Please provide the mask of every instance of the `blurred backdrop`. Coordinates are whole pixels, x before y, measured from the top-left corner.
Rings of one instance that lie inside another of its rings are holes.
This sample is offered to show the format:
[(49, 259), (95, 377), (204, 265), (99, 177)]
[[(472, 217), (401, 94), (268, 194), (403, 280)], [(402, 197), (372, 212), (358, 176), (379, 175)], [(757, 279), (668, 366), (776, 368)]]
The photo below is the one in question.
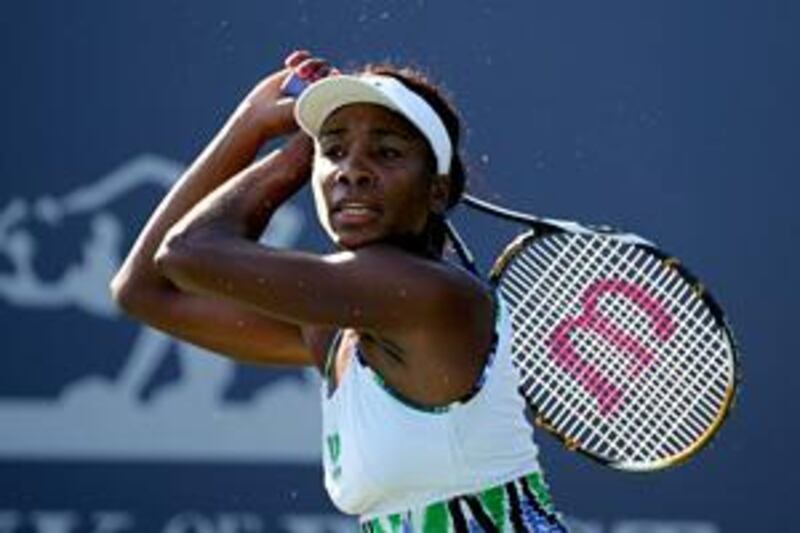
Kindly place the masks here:
[[(242, 367), (183, 345), (120, 316), (107, 297), (106, 283), (158, 198), (202, 148), (249, 88), (295, 48), (306, 47), (345, 67), (384, 60), (421, 67), (443, 83), (464, 115), (472, 191), (507, 205), (536, 213), (625, 227), (652, 238), (687, 261), (728, 310), (744, 352), (744, 381), (737, 406), (718, 439), (687, 465), (649, 476), (608, 471), (564, 450), (547, 435), (538, 435), (554, 496), (579, 533), (689, 533), (786, 532), (800, 529), (793, 507), (793, 441), (800, 436), (795, 381), (800, 369), (796, 338), (798, 195), (797, 169), (800, 78), (800, 6), (789, 0), (506, 2), (482, 0), (411, 0), (190, 2), (185, 0), (51, 2), (32, 0), (5, 5), (0, 20), (0, 117), (0, 323), (5, 341), (0, 354), (0, 531), (5, 533), (162, 532), (235, 533), (352, 531), (353, 522), (337, 514), (323, 493), (319, 457), (317, 378), (311, 373)], [(265, 239), (275, 245), (326, 250), (306, 191), (284, 209)], [(459, 211), (454, 216), (486, 267), (514, 228)]]

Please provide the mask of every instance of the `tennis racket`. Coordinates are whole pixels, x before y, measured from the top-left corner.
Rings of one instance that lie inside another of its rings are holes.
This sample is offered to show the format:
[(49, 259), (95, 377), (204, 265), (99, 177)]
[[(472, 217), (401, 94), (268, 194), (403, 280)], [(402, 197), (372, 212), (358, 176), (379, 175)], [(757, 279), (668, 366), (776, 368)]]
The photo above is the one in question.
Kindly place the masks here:
[[(732, 405), (739, 380), (737, 346), (720, 305), (682, 263), (637, 235), (565, 221), (541, 218), (509, 210), (468, 195), (461, 202), (474, 209), (528, 226), (498, 257), (488, 277), (508, 307), (512, 325), (512, 354), (520, 375), (520, 390), (533, 411), (535, 423), (560, 438), (569, 449), (579, 452), (603, 464), (626, 471), (652, 471), (680, 464), (699, 451), (717, 433)], [(466, 267), (478, 272), (470, 250), (448, 221), (449, 237)]]

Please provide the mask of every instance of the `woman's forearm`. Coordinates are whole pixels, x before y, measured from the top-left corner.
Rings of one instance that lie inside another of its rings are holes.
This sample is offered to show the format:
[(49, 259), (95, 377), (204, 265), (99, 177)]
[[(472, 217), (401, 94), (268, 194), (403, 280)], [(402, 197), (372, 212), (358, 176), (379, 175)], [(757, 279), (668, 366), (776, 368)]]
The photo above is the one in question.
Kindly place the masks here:
[(311, 139), (303, 133), (296, 133), (280, 148), (247, 167), (205, 197), (171, 228), (162, 245), (171, 239), (186, 238), (207, 233), (224, 234), (232, 238), (243, 238), (255, 241), (261, 235), (274, 212), (287, 200), (303, 187), (310, 177), (313, 146)]
[[(308, 181), (310, 175), (313, 146), (311, 139), (304, 134), (298, 132), (281, 148), (248, 167), (207, 196), (170, 229), (156, 255), (155, 261), (161, 273), (176, 285), (189, 292), (206, 293), (209, 285), (215, 285), (217, 281), (209, 272), (213, 269), (203, 268), (214, 258), (227, 258), (232, 246), (248, 245), (247, 241), (256, 241), (263, 232), (271, 217), (280, 206)], [(254, 242), (250, 246), (259, 246)]]

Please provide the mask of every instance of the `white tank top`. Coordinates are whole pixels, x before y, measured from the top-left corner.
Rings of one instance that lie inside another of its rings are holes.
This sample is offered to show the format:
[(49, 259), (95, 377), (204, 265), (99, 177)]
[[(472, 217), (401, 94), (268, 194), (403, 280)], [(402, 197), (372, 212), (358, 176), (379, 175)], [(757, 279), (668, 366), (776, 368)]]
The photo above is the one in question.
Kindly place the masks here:
[(355, 352), (335, 389), (331, 392), (330, 378), (326, 375), (322, 385), (323, 425), (323, 459), (326, 488), (335, 505), (345, 513), (362, 515), (362, 519), (403, 511), (507, 482), (540, 469), (537, 459), (537, 449), (532, 440), (532, 428), (524, 416), (524, 401), (517, 391), (519, 378), (511, 362), (509, 317), (501, 304), (498, 316), (496, 345), (482, 376), (479, 391), (468, 400), (433, 409), (414, 407), (386, 386), (378, 375)]

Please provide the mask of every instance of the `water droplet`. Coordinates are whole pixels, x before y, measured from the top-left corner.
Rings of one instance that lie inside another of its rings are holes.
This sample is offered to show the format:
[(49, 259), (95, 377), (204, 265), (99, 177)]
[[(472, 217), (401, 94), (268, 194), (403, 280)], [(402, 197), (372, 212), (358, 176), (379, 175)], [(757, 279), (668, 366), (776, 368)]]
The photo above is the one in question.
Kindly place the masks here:
[(480, 162), (483, 164), (488, 164), (490, 159), (488, 154), (482, 154), (480, 157)]

